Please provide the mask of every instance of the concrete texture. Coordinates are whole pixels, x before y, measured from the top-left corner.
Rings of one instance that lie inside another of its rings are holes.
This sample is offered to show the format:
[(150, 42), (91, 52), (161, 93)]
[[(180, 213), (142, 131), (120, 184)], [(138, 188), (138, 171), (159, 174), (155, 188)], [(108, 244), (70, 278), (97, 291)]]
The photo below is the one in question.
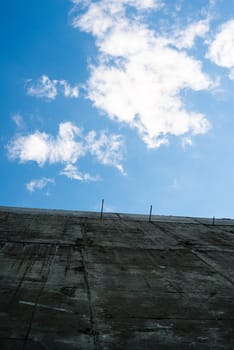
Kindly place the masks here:
[(226, 219), (216, 220), (212, 226), (212, 219), (154, 216), (150, 223), (147, 216), (105, 213), (102, 221), (98, 213), (9, 208), (0, 207), (0, 349), (20, 350), (67, 349), (113, 350), (128, 349), (135, 350), (200, 349), (234, 349), (234, 221)]

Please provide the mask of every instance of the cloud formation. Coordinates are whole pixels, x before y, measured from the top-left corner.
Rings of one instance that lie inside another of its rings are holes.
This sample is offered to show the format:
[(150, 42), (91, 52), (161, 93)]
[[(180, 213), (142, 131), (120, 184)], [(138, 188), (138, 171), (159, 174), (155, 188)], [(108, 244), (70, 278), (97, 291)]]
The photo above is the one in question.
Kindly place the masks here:
[(221, 26), (218, 31), (214, 39), (210, 44), (209, 49), (207, 54), (207, 58), (208, 58), (217, 65), (223, 67), (230, 69), (229, 74), (230, 79), (234, 80), (234, 18)]
[(41, 190), (49, 183), (53, 183), (55, 182), (53, 178), (48, 178), (44, 177), (40, 179), (35, 179), (30, 181), (30, 182), (26, 184), (26, 188), (31, 192), (34, 192), (37, 188), (37, 190)]
[(38, 80), (37, 82), (33, 82), (31, 79), (27, 81), (26, 88), (27, 94), (38, 98), (45, 98), (49, 100), (54, 100), (57, 96), (59, 92), (65, 96), (65, 97), (74, 98), (78, 98), (79, 96), (79, 91), (78, 86), (74, 86), (72, 87), (67, 81), (63, 80), (53, 80), (49, 79), (49, 77), (45, 75), (42, 75)]
[[(209, 28), (208, 20), (203, 20), (193, 23), (183, 30), (179, 30), (171, 37), (156, 32), (146, 26), (142, 20), (144, 11), (159, 10), (163, 5), (162, 1), (150, 0), (146, 1), (130, 0), (118, 0), (113, 1), (101, 0), (81, 2), (85, 9), (82, 13), (74, 18), (73, 26), (96, 37), (96, 44), (99, 51), (98, 64), (90, 66), (91, 74), (87, 84), (87, 91), (88, 97), (98, 109), (103, 110), (110, 119), (126, 124), (136, 129), (148, 147), (155, 148), (167, 143), (170, 135), (181, 136), (188, 136), (206, 133), (211, 125), (203, 114), (195, 111), (187, 110), (180, 93), (187, 89), (197, 91), (206, 90), (212, 87), (213, 82), (202, 70), (201, 62), (188, 54), (184, 49), (190, 49), (194, 44), (197, 37), (204, 37)], [(72, 0), (77, 5), (81, 4), (80, 0)], [(130, 7), (133, 11), (129, 11)]]
[(60, 163), (64, 165), (64, 169), (62, 174), (74, 179), (89, 181), (95, 179), (90, 175), (79, 173), (75, 165), (80, 158), (88, 154), (91, 154), (95, 160), (104, 165), (108, 165), (116, 167), (124, 175), (124, 170), (121, 164), (122, 158), (122, 153), (123, 141), (121, 135), (111, 134), (107, 134), (107, 132), (103, 131), (99, 135), (94, 131), (90, 131), (88, 134), (84, 135), (81, 129), (71, 122), (64, 122), (59, 125), (58, 135), (55, 137), (44, 132), (36, 131), (34, 133), (26, 135), (18, 135), (8, 144), (8, 154), (10, 159), (17, 159), (23, 163), (30, 161), (35, 161), (40, 167), (47, 163), (51, 164)]

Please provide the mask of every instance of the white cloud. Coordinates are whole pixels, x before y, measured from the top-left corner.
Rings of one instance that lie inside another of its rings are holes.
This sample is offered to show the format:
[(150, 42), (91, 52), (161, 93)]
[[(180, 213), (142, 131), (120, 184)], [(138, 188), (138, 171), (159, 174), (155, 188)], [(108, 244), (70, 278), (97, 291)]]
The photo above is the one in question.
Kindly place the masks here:
[(30, 135), (17, 137), (8, 147), (9, 157), (13, 159), (15, 158), (19, 158), (21, 162), (25, 162), (31, 160), (35, 160), (38, 164), (43, 165), (47, 159), (49, 150), (48, 144), (49, 138), (47, 134), (36, 131), (35, 133)]
[(36, 189), (41, 190), (49, 183), (54, 183), (54, 179), (52, 178), (48, 178), (42, 177), (44, 178), (38, 179), (33, 180), (26, 184), (26, 188), (31, 192), (34, 192)]
[[(190, 89), (195, 91), (206, 90), (212, 87), (213, 82), (202, 70), (201, 63), (184, 51), (177, 49), (193, 47), (196, 36), (204, 36), (209, 27), (208, 21), (201, 21), (191, 24), (182, 31), (177, 31), (174, 36), (170, 38), (160, 35), (143, 24), (139, 16), (126, 14), (127, 5), (134, 6), (139, 11), (153, 9), (159, 9), (160, 1), (111, 1), (103, 0), (88, 3), (86, 12), (74, 19), (73, 25), (83, 31), (91, 33), (95, 36), (99, 54), (99, 64), (91, 66), (91, 75), (87, 85), (88, 97), (96, 107), (104, 111), (108, 117), (119, 122), (126, 123), (137, 130), (148, 147), (155, 148), (163, 144), (168, 143), (169, 135), (186, 136), (206, 133), (209, 129), (210, 125), (204, 114), (187, 110), (180, 93), (185, 89)], [(172, 44), (178, 48), (172, 48)]]
[(27, 86), (27, 94), (36, 97), (41, 98), (45, 98), (49, 100), (54, 100), (57, 96), (60, 91), (65, 97), (75, 98), (79, 98), (79, 91), (78, 86), (76, 86), (72, 87), (67, 81), (63, 80), (53, 80), (49, 79), (49, 77), (45, 75), (42, 75), (38, 80), (36, 83), (33, 83), (31, 79), (27, 81), (26, 88)]
[(71, 164), (67, 164), (63, 170), (63, 171), (60, 172), (60, 175), (64, 175), (71, 179), (78, 180), (84, 182), (96, 181), (100, 180), (100, 177), (98, 176), (93, 176), (88, 173), (83, 173), (78, 170), (78, 167)]
[(58, 134), (56, 138), (43, 132), (37, 131), (35, 133), (24, 136), (18, 136), (12, 141), (8, 147), (9, 154), (10, 158), (19, 158), (21, 162), (33, 161), (37, 162), (41, 166), (47, 162), (52, 163), (65, 163), (67, 162), (72, 163), (76, 162), (79, 157), (84, 154), (85, 151), (82, 142), (75, 141), (75, 137), (80, 135), (81, 130), (70, 122), (65, 122), (60, 124)]
[[(34, 133), (26, 135), (17, 135), (15, 139), (11, 141), (7, 147), (9, 158), (16, 159), (23, 163), (30, 161), (35, 161), (38, 165), (42, 166), (46, 163), (54, 164), (57, 163), (61, 163), (65, 165), (65, 171), (67, 176), (73, 174), (75, 177), (75, 168), (70, 167), (73, 165), (82, 157), (90, 153), (96, 160), (102, 164), (116, 167), (120, 172), (125, 173), (121, 164), (122, 158), (122, 153), (123, 141), (120, 135), (108, 134), (104, 131), (98, 136), (95, 131), (90, 131), (87, 135), (83, 135), (82, 130), (78, 127), (70, 122), (64, 122), (59, 125), (59, 130), (57, 136), (55, 137), (44, 132), (36, 131)], [(79, 175), (76, 176), (77, 180)]]
[(210, 44), (209, 49), (207, 54), (207, 58), (208, 58), (217, 65), (223, 67), (230, 69), (229, 78), (233, 80), (234, 58), (234, 20), (230, 20), (222, 25), (219, 30), (214, 39)]
[(88, 1), (82, 2), (84, 1), (74, 0), (72, 1), (77, 5), (81, 3), (83, 7), (87, 6), (87, 11), (82, 16), (78, 16), (74, 18), (73, 22), (73, 26), (81, 29), (86, 32), (89, 32), (96, 36), (104, 35), (108, 30), (112, 29), (114, 24), (118, 25), (124, 22), (128, 20), (125, 16), (125, 11), (128, 6), (137, 8), (138, 11), (141, 11), (153, 9), (158, 9), (164, 6), (164, 2), (159, 0), (115, 0), (111, 1), (107, 0), (100, 0), (96, 2)]

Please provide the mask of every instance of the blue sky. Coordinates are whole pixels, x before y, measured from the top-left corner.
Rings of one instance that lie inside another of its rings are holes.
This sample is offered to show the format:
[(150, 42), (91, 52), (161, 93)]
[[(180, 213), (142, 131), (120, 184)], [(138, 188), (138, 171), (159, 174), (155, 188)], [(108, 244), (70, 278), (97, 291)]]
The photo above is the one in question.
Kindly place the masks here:
[(0, 2), (1, 28), (1, 75), (0, 98), (1, 126), (0, 130), (1, 164), (1, 205), (13, 206), (86, 210), (99, 210), (102, 198), (105, 198), (105, 210), (117, 212), (148, 213), (151, 203), (155, 214), (218, 217), (234, 217), (234, 211), (234, 161), (233, 157), (234, 141), (234, 0), (111, 0), (88, 1), (82, 0), (15, 0)]

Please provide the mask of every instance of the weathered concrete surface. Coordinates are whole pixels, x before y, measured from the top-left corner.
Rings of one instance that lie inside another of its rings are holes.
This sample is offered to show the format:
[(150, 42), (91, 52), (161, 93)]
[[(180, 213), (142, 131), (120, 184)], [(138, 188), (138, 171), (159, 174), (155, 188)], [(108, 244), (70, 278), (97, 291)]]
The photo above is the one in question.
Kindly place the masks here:
[(191, 349), (234, 349), (234, 221), (226, 219), (216, 220), (214, 226), (211, 219), (153, 216), (150, 224), (147, 217), (141, 215), (105, 214), (102, 221), (96, 213), (37, 210), (0, 207), (0, 349), (26, 350), (31, 349), (41, 350), (46, 349), (60, 350), (69, 349), (111, 350), (124, 349), (138, 350)]

